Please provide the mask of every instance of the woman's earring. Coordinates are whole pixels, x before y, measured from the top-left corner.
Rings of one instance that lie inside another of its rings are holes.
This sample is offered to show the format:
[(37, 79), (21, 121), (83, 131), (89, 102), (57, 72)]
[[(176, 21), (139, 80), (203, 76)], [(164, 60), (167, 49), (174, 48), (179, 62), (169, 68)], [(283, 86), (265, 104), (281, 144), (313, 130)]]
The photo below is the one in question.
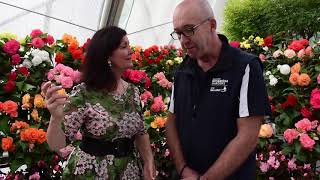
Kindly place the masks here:
[(112, 64), (109, 58), (108, 61), (107, 61), (110, 68), (112, 67)]

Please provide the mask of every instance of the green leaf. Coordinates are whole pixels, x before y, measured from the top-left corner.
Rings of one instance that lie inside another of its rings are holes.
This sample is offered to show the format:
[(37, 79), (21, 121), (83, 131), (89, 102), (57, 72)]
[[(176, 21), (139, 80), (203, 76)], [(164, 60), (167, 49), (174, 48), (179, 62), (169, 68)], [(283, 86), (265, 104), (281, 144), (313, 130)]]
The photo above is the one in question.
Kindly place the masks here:
[(305, 162), (306, 160), (306, 155), (303, 153), (299, 153), (301, 154), (297, 154), (296, 159), (297, 157), (297, 160), (301, 162)]
[(300, 154), (301, 150), (301, 146), (299, 142), (295, 142), (294, 145), (295, 150), (296, 154)]
[(9, 118), (10, 117), (5, 116), (1, 118), (0, 123), (0, 131), (1, 131), (5, 134), (6, 134), (10, 133)]
[(315, 65), (315, 70), (318, 72), (320, 72), (320, 64), (316, 64), (318, 65)]
[(24, 159), (15, 159), (11, 161), (10, 164), (10, 168), (11, 172), (15, 172), (18, 168), (24, 164), (25, 164), (23, 160)]
[(26, 92), (32, 89), (33, 89), (37, 87), (30, 84), (25, 84), (23, 87), (23, 91)]
[(292, 151), (292, 147), (290, 145), (286, 144), (284, 144), (282, 148), (282, 152), (286, 155), (290, 154)]

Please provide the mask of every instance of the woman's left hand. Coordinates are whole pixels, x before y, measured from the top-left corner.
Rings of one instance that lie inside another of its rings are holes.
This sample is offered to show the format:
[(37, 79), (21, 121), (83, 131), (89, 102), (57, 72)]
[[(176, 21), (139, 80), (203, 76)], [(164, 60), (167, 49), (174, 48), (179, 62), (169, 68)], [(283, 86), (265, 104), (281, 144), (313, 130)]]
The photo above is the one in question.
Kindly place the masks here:
[(144, 177), (144, 180), (155, 180), (156, 176), (156, 169), (154, 163), (155, 162), (148, 162), (150, 163), (145, 163), (144, 165), (144, 169), (143, 173)]

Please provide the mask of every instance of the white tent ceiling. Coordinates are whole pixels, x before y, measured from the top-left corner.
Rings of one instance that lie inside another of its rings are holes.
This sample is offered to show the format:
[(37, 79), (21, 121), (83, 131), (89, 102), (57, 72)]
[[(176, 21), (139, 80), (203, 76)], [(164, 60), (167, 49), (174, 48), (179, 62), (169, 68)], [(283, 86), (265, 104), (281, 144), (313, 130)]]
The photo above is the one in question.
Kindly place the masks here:
[[(23, 37), (31, 32), (32, 29), (38, 28), (53, 35), (56, 38), (61, 38), (64, 33), (72, 34), (77, 37), (80, 42), (84, 42), (86, 39), (91, 37), (96, 30), (108, 23), (114, 23), (120, 27), (124, 28), (128, 33), (131, 44), (146, 47), (155, 44), (162, 45), (169, 44), (174, 44), (178, 45), (178, 42), (173, 42), (169, 34), (172, 32), (172, 15), (174, 8), (181, 0), (163, 0), (159, 1), (153, 0), (97, 0), (92, 1), (86, 0), (79, 0), (75, 1), (67, 0), (34, 0), (30, 1), (24, 0), (0, 0), (0, 32), (11, 32), (18, 35), (19, 37)], [(226, 0), (211, 0), (210, 3), (214, 10), (219, 25), (218, 32), (221, 28), (223, 20), (223, 11)]]

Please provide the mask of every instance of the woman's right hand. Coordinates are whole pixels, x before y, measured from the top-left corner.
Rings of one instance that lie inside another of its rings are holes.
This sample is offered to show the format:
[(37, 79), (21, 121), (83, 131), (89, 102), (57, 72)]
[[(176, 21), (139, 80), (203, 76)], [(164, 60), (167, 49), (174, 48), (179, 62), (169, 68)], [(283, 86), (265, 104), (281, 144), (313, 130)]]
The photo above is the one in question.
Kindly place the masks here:
[(50, 113), (53, 118), (56, 119), (62, 120), (64, 116), (63, 107), (66, 102), (68, 98), (68, 95), (64, 94), (61, 94), (57, 93), (57, 91), (62, 89), (62, 86), (55, 86), (49, 81), (45, 83), (44, 83), (41, 88), (42, 92), (45, 94), (45, 98), (46, 106)]

